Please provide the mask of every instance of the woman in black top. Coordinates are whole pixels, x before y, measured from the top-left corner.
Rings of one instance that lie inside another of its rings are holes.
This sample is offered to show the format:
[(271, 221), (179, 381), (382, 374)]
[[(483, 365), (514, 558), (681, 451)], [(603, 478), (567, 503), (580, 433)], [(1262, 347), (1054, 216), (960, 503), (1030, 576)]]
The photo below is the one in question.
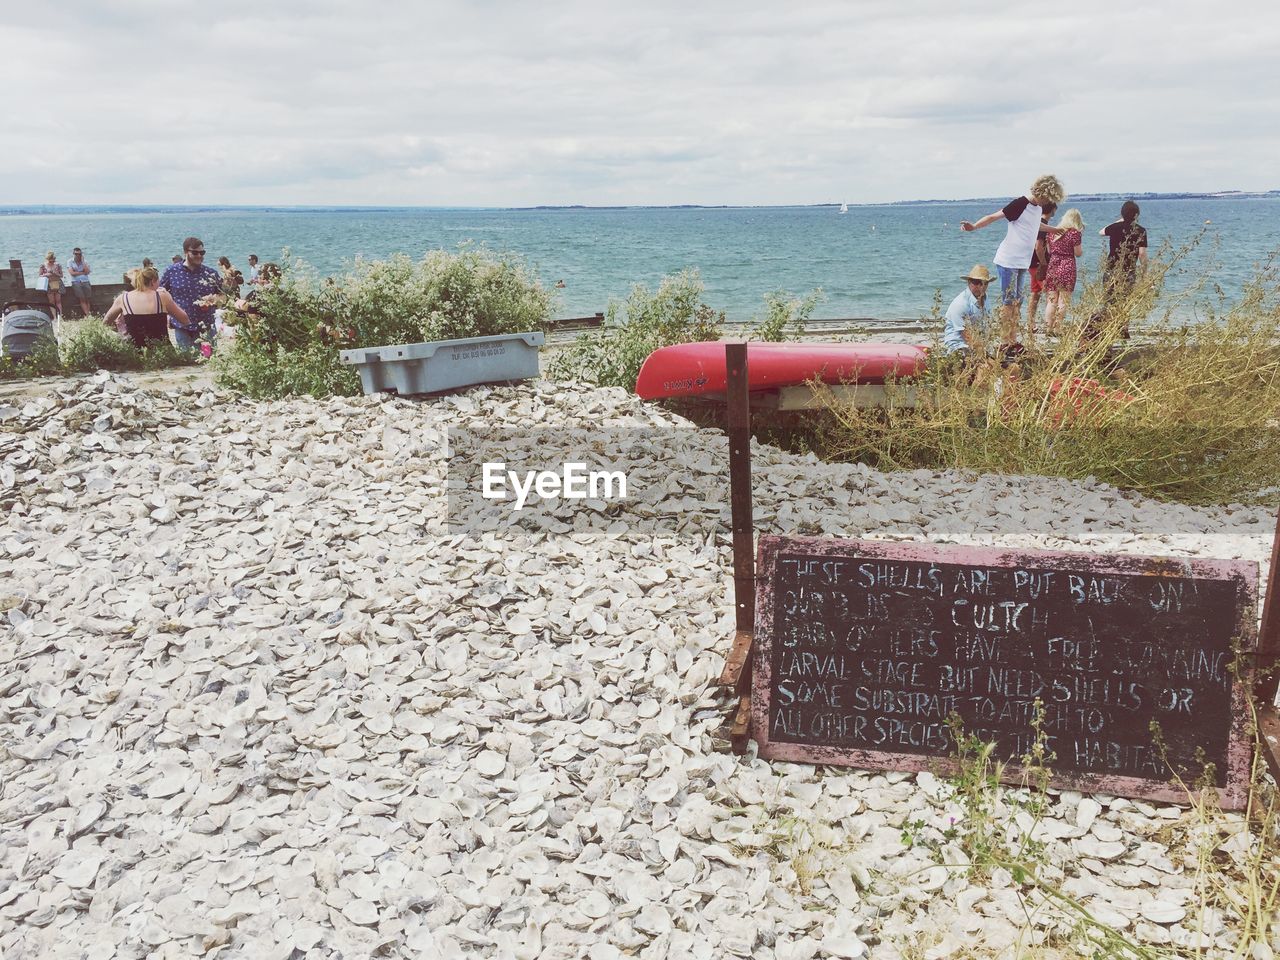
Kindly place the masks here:
[(139, 349), (161, 341), (168, 341), (168, 317), (172, 316), (184, 325), (189, 322), (186, 313), (173, 299), (168, 291), (159, 287), (160, 276), (154, 267), (144, 267), (134, 274), (135, 291), (126, 291), (118, 296), (104, 318), (109, 325), (114, 323), (119, 331), (128, 336)]

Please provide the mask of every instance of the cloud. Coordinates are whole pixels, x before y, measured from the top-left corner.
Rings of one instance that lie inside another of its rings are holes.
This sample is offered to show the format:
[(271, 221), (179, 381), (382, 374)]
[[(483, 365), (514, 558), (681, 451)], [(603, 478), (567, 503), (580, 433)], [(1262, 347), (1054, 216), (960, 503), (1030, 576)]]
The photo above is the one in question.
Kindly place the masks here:
[(627, 7), (571, 0), (545, 5), (477, 0), (396, 1), (365, 9), (332, 0), (224, 1), (198, 12), (143, 0), (107, 5), (72, 0), (56, 32), (20, 25), (5, 60), (10, 101), (18, 104), (0, 160), (6, 202), (351, 203), (518, 205), (545, 203), (773, 203), (1005, 195), (1050, 168), (1077, 190), (1271, 188), (1280, 132), (1275, 124), (1280, 18), (1255, 0), (1213, 7), (1176, 0), (1157, 11), (1095, 0), (1041, 9), (999, 0), (977, 14), (950, 3), (824, 2), (785, 5), (661, 0)]

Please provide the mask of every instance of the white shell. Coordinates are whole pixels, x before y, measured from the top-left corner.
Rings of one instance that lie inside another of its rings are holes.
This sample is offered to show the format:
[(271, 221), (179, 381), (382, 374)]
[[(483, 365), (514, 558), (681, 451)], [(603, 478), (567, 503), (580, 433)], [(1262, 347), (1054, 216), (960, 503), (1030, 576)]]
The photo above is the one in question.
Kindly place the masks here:
[(375, 904), (367, 900), (353, 899), (346, 903), (342, 908), (342, 914), (354, 923), (364, 925), (372, 925), (377, 923), (379, 914)]

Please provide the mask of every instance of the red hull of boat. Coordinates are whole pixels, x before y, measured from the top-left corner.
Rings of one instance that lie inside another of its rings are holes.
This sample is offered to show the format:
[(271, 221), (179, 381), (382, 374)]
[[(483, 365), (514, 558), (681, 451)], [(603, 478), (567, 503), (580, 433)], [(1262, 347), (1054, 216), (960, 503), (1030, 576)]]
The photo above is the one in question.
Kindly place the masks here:
[[(872, 343), (786, 343), (752, 342), (748, 344), (748, 379), (751, 392), (796, 385), (815, 380), (831, 384), (850, 383), (883, 383), (885, 379), (909, 377), (922, 371), (927, 358), (927, 348), (915, 345)], [(636, 385), (636, 394), (645, 399), (699, 395), (726, 391), (725, 341), (712, 341), (669, 346), (653, 352), (642, 365)]]

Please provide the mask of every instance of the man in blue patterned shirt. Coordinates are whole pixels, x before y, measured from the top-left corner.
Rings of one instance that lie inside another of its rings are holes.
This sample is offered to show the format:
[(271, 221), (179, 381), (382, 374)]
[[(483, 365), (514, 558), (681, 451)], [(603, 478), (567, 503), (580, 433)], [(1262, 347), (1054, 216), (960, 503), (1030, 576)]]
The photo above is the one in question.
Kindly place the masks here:
[(221, 279), (217, 270), (204, 265), (205, 248), (201, 239), (189, 237), (183, 241), (184, 260), (169, 267), (165, 272), (160, 285), (169, 291), (174, 300), (187, 313), (188, 323), (182, 324), (173, 316), (169, 316), (169, 324), (174, 330), (178, 348), (184, 350), (196, 349), (201, 339), (212, 343), (214, 336), (214, 298), (221, 288)]

